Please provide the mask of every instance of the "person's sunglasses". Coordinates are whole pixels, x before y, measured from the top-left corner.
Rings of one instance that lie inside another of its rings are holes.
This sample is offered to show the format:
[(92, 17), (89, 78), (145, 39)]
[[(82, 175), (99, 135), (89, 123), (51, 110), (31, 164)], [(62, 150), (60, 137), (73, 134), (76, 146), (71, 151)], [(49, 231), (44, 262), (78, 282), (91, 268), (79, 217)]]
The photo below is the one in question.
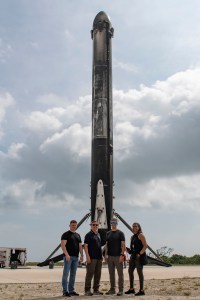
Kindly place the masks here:
[(92, 226), (94, 226), (98, 227), (98, 224), (92, 224)]

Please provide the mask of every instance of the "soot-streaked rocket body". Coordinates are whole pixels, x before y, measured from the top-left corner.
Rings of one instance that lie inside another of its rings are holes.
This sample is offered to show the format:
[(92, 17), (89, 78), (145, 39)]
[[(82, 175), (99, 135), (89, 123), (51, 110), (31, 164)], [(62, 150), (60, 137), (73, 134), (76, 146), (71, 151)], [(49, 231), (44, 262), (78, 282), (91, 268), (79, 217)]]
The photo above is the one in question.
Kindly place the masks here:
[(91, 36), (93, 40), (93, 59), (92, 82), (92, 141), (91, 174), (91, 219), (96, 219), (99, 223), (99, 231), (103, 233), (110, 229), (110, 222), (113, 212), (113, 123), (112, 100), (112, 45), (111, 40), (114, 32), (109, 18), (106, 13), (101, 11), (96, 16), (93, 23), (93, 28), (91, 31)]

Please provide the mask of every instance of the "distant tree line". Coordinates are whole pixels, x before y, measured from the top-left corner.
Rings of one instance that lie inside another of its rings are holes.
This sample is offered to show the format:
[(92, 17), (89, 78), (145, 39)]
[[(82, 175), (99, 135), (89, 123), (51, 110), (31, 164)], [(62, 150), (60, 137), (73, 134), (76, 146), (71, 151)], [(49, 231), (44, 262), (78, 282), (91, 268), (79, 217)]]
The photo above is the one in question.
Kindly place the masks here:
[[(164, 246), (157, 250), (156, 251), (156, 252), (163, 261), (170, 264), (175, 265), (200, 265), (200, 254), (196, 254), (190, 257), (178, 254), (171, 254), (174, 250), (175, 249), (169, 248), (166, 246)], [(148, 255), (152, 256), (151, 252), (150, 254), (149, 252)]]
[(200, 255), (198, 254), (194, 255), (190, 257), (185, 256), (177, 254), (173, 254), (171, 257), (167, 257), (167, 256), (162, 257), (163, 261), (164, 261), (171, 264), (188, 265), (200, 265)]

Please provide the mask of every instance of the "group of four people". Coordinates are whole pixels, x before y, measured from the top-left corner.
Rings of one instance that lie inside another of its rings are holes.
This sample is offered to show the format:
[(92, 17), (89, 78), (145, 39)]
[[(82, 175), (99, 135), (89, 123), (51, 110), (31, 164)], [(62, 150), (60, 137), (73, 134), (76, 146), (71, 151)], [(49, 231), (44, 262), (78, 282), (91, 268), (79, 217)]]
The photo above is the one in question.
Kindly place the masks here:
[[(70, 221), (69, 230), (62, 235), (61, 240), (61, 246), (64, 257), (64, 266), (62, 280), (63, 296), (70, 297), (79, 295), (74, 288), (77, 266), (78, 268), (78, 258), (80, 252), (80, 262), (83, 262), (83, 248), (85, 252), (86, 258), (85, 296), (100, 295), (104, 294), (99, 290), (100, 284), (102, 265), (103, 258), (101, 242), (101, 238), (98, 229), (98, 222), (94, 220), (90, 223), (91, 229), (85, 236), (84, 241), (84, 247), (82, 245), (82, 241), (80, 235), (76, 232), (77, 226), (77, 222), (74, 220)], [(115, 218), (111, 218), (111, 230), (107, 232), (104, 253), (104, 258), (108, 265), (110, 281), (110, 288), (106, 294), (107, 295), (115, 294), (115, 269), (117, 269), (118, 277), (118, 296), (122, 296), (124, 292), (124, 284), (123, 265), (125, 258), (126, 249), (131, 254), (129, 262), (129, 274), (130, 286), (129, 290), (124, 293), (127, 294), (135, 294), (135, 296), (145, 295), (144, 290), (143, 261), (146, 254), (145, 251), (147, 247), (147, 243), (139, 223), (133, 223), (133, 234), (130, 243), (130, 249), (128, 249), (125, 244), (125, 236), (123, 232), (117, 228), (118, 224), (118, 220)], [(135, 293), (134, 286), (134, 270), (137, 269), (139, 278), (140, 288), (139, 292)], [(93, 292), (91, 288), (92, 279), (93, 281)]]

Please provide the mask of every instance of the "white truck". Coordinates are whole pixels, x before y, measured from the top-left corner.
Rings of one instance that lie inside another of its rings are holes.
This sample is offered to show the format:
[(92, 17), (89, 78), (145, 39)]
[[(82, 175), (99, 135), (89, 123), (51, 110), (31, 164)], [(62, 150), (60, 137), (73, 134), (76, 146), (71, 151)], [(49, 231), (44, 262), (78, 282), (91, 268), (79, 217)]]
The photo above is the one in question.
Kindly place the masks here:
[(20, 248), (12, 247), (14, 248), (8, 247), (0, 247), (0, 268), (4, 268), (4, 267), (8, 268), (9, 267), (13, 268), (17, 268), (18, 265), (24, 266), (27, 258), (27, 253), (26, 248)]

